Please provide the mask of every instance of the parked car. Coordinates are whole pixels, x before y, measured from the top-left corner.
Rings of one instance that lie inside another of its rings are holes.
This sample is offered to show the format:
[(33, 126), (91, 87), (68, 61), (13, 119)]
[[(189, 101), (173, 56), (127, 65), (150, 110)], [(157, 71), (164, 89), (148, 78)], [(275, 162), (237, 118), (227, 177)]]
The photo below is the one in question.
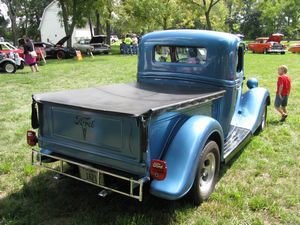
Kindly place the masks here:
[(99, 53), (110, 54), (108, 53), (112, 50), (111, 49), (110, 45), (106, 44), (107, 42), (107, 36), (105, 35), (96, 35), (98, 36), (93, 36), (90, 41), (90, 45), (92, 45), (94, 47), (93, 54), (101, 54)]
[(90, 39), (83, 39), (73, 44), (73, 48), (77, 49), (75, 50), (79, 50), (84, 54), (89, 55), (90, 53), (94, 51), (94, 45), (93, 47), (90, 43)]
[(14, 46), (8, 42), (0, 42), (0, 53), (2, 53), (6, 55), (7, 57), (13, 59), (15, 62), (18, 70), (19, 69), (23, 69), (25, 64), (24, 57), (24, 53), (23, 49), (20, 49)]
[(300, 44), (293, 44), (295, 45), (291, 45), (291, 47), (287, 50), (293, 53), (300, 53)]
[(111, 35), (110, 37), (110, 41), (111, 43), (115, 43), (115, 42), (119, 41), (119, 39), (117, 35)]
[(48, 43), (44, 42), (34, 42), (35, 49), (36, 48), (44, 48), (46, 52), (47, 58), (52, 58), (61, 59), (72, 58), (76, 56), (76, 50), (73, 48), (63, 47), (64, 43), (71, 37), (69, 36), (67, 36), (63, 38), (55, 44)]
[(0, 53), (0, 70), (5, 72), (8, 73), (15, 73), (17, 68), (16, 62), (12, 59), (7, 57), (7, 55), (3, 53)]
[[(150, 33), (144, 36), (139, 45), (137, 81), (129, 84), (116, 84), (97, 87), (38, 94), (33, 95), (31, 122), (33, 129), (38, 129), (37, 134), (32, 130), (27, 131), (27, 143), (31, 146), (40, 146), (32, 150), (32, 164), (44, 167), (61, 175), (73, 178), (97, 186), (102, 189), (98, 195), (104, 197), (114, 192), (143, 201), (144, 184), (148, 183), (150, 193), (160, 198), (171, 200), (179, 199), (190, 193), (194, 203), (198, 205), (210, 196), (217, 182), (221, 165), (228, 162), (250, 139), (253, 134), (264, 129), (266, 125), (267, 107), (270, 103), (270, 94), (265, 88), (259, 87), (257, 79), (248, 79), (247, 84), (249, 90), (244, 91), (244, 46), (239, 38), (231, 34), (219, 32), (195, 30), (170, 30)], [(71, 164), (72, 171), (67, 170)]]
[(286, 50), (286, 46), (280, 43), (284, 35), (282, 34), (277, 33), (275, 34), (270, 35), (270, 37), (262, 37), (256, 38), (256, 39), (255, 43), (249, 43), (248, 46), (248, 50), (253, 52), (254, 53), (262, 53), (266, 54), (271, 53), (276, 53), (285, 54)]

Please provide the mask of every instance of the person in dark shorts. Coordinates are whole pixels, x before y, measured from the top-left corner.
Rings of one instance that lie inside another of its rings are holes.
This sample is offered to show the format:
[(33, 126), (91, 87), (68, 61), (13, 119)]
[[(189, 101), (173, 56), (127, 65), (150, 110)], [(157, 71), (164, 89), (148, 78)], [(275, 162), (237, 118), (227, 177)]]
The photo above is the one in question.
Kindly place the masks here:
[(287, 66), (283, 65), (278, 67), (278, 73), (277, 88), (275, 100), (275, 108), (281, 115), (281, 117), (280, 122), (284, 122), (288, 115), (287, 110), (288, 98), (290, 93), (291, 87), (291, 79), (287, 74), (288, 70)]

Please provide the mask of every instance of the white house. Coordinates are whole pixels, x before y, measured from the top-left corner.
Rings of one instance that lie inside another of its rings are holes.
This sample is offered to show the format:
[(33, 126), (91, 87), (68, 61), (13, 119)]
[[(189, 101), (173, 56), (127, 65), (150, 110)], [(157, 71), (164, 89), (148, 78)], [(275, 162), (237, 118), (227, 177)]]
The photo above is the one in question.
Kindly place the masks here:
[[(41, 35), (41, 41), (45, 42), (56, 43), (61, 39), (66, 36), (65, 29), (64, 31), (64, 26), (61, 20), (62, 20), (58, 14), (60, 12), (60, 8), (58, 3), (59, 2), (55, 0), (50, 3), (44, 10), (41, 21), (39, 27), (39, 28)], [(72, 36), (72, 43), (75, 43), (77, 40), (85, 38), (91, 38), (91, 35), (88, 23), (87, 23), (85, 27), (81, 28), (79, 28), (75, 27)]]

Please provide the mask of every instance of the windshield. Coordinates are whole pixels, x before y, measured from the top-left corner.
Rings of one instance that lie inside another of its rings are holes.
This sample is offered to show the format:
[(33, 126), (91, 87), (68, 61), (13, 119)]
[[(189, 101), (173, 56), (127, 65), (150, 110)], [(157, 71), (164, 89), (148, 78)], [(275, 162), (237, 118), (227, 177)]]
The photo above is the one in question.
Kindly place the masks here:
[(17, 48), (9, 43), (7, 43), (5, 44), (9, 47), (7, 48), (14, 49), (16, 50)]

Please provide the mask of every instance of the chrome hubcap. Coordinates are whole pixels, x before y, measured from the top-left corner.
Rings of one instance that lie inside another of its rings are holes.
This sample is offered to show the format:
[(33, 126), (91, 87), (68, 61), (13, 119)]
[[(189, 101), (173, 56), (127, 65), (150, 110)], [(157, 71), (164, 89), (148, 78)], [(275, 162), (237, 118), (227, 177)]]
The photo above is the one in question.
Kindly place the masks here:
[(203, 165), (201, 165), (201, 170), (200, 187), (201, 192), (207, 192), (210, 188), (213, 182), (213, 180), (215, 175), (216, 165), (216, 161), (215, 157), (213, 153), (208, 153), (203, 163)]
[(10, 64), (6, 64), (5, 68), (6, 72), (11, 73), (14, 71), (14, 66), (13, 65), (9, 63)]

